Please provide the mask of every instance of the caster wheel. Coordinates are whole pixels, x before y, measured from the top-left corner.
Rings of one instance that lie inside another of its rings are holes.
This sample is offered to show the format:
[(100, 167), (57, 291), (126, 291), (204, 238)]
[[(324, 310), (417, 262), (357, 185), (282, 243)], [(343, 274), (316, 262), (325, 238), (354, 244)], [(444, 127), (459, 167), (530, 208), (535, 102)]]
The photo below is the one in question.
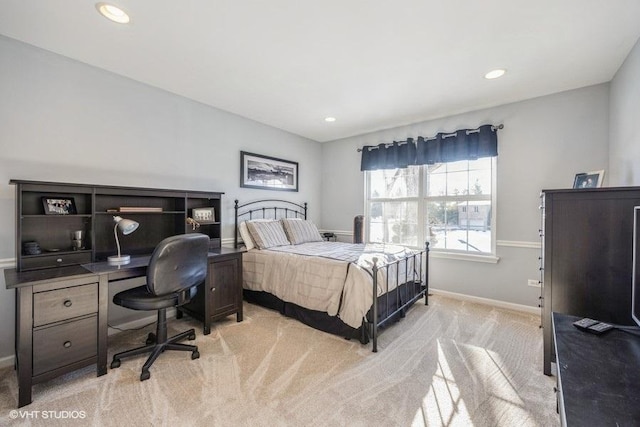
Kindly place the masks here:
[(121, 361), (118, 359), (114, 359), (110, 365), (111, 369), (115, 369), (121, 366)]
[(140, 381), (142, 381), (146, 380), (150, 378), (150, 372), (148, 371), (142, 371), (142, 372), (140, 376)]
[(196, 336), (194, 332), (192, 335), (191, 333), (188, 337), (188, 340), (195, 340), (196, 338)]
[(156, 338), (155, 334), (151, 333), (149, 333), (147, 338), (146, 340), (146, 344), (149, 345), (156, 343)]
[(199, 358), (200, 356), (199, 352), (196, 350), (197, 351), (193, 351), (191, 355), (191, 359), (194, 360)]

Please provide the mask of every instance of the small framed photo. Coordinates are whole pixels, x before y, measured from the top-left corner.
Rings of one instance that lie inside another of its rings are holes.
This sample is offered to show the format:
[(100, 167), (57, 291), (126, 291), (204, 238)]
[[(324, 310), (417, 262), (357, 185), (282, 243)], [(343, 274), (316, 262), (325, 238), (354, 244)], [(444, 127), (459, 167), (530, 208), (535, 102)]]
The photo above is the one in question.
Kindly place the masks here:
[(593, 171), (589, 172), (579, 173), (575, 175), (573, 187), (574, 189), (589, 188), (597, 188), (602, 187), (603, 180), (605, 171), (603, 169), (598, 171)]
[(241, 177), (240, 186), (246, 188), (251, 188), (284, 191), (298, 191), (298, 163), (290, 161), (262, 155), (241, 151)]
[(47, 215), (71, 215), (77, 213), (76, 206), (73, 198), (64, 198), (42, 197), (42, 201), (44, 209), (44, 213)]
[(193, 219), (197, 221), (210, 222), (215, 222), (215, 212), (213, 206), (208, 208), (194, 208), (192, 212)]

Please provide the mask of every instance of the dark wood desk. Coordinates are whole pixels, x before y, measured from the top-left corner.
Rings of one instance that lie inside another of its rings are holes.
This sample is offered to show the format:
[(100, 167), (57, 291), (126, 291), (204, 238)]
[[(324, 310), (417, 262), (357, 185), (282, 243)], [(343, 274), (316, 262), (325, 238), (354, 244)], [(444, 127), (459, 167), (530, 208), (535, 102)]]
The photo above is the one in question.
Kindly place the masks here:
[[(6, 289), (16, 289), (16, 309), (15, 348), (19, 390), (18, 407), (32, 403), (32, 385), (95, 363), (98, 377), (107, 373), (107, 335), (108, 331), (109, 283), (130, 278), (145, 276), (150, 256), (132, 257), (130, 264), (112, 265), (104, 261), (74, 266), (19, 272), (14, 269), (5, 269)], [(244, 250), (218, 248), (209, 252), (209, 269), (206, 281), (199, 289), (195, 301), (186, 312), (202, 320), (204, 333), (208, 334), (213, 320), (236, 313), (238, 322), (242, 320), (242, 254)]]
[(571, 324), (580, 317), (553, 313), (553, 327), (557, 364), (558, 394), (558, 406), (562, 425), (571, 426), (640, 426), (640, 336), (617, 330), (613, 330), (599, 336), (580, 331)]

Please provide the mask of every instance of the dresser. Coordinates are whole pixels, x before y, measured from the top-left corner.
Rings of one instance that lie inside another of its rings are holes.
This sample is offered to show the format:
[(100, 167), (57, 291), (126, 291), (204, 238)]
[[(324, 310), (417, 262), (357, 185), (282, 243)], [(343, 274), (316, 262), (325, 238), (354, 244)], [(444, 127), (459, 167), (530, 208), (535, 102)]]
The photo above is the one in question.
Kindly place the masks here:
[(631, 325), (632, 254), (634, 207), (640, 205), (640, 187), (618, 187), (612, 188), (545, 190), (541, 193), (542, 227), (541, 231), (542, 247), (541, 261), (542, 277), (542, 294), (541, 298), (544, 345), (544, 373), (551, 376), (551, 364), (554, 360), (552, 325), (552, 312), (590, 318), (616, 324)]

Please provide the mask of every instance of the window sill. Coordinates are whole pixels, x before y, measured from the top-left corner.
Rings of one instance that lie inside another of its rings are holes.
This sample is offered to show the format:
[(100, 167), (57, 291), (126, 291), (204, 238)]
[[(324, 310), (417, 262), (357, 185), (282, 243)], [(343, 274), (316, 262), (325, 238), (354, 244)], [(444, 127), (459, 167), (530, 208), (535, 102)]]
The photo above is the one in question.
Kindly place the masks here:
[(495, 264), (499, 262), (500, 258), (496, 256), (492, 255), (479, 255), (460, 253), (438, 251), (436, 250), (430, 250), (429, 255), (430, 258), (436, 258), (451, 259), (467, 261), (487, 263), (491, 263)]

